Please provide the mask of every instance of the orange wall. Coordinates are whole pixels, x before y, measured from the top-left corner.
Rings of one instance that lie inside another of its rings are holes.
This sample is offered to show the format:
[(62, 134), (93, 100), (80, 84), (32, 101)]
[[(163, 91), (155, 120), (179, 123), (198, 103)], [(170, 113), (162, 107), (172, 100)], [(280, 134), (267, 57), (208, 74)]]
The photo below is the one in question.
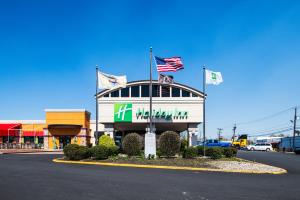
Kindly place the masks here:
[(63, 124), (78, 125), (82, 125), (82, 128), (90, 128), (89, 126), (90, 114), (87, 112), (46, 112), (46, 122), (47, 126), (50, 124)]

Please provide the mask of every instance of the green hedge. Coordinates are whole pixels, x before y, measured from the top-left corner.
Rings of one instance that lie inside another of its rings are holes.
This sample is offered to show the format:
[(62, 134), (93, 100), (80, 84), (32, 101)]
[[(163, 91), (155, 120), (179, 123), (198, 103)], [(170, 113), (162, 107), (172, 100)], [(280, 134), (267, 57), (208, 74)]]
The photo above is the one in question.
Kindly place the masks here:
[(237, 153), (237, 149), (232, 147), (226, 147), (228, 148), (224, 148), (223, 151), (224, 156), (228, 158), (236, 157)]
[(223, 157), (223, 149), (220, 147), (210, 147), (208, 148), (207, 148), (206, 152), (206, 156), (212, 157), (210, 158), (212, 159), (219, 159)]
[(100, 160), (107, 159), (109, 156), (109, 151), (107, 147), (102, 145), (99, 145), (92, 147), (90, 151), (91, 151), (91, 154), (94, 159)]
[(175, 133), (177, 132), (169, 131), (165, 131), (167, 132), (162, 133), (159, 139), (158, 145), (162, 155), (164, 156), (171, 157), (176, 155), (176, 153), (179, 153), (181, 144), (179, 134)]
[(196, 158), (198, 155), (198, 149), (195, 147), (187, 147), (183, 152), (183, 158), (192, 159), (192, 158)]
[(84, 146), (80, 146), (76, 144), (70, 144), (66, 146), (65, 146), (63, 150), (65, 157), (66, 157), (70, 160), (80, 160), (85, 159), (90, 157), (90, 152), (88, 147)]

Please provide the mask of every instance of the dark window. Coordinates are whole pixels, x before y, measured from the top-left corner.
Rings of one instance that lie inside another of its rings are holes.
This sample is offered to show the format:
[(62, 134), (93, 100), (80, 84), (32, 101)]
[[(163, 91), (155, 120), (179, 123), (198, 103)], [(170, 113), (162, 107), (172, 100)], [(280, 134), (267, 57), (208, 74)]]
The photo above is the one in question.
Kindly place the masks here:
[(119, 97), (119, 90), (117, 90), (112, 92), (111, 93), (111, 97)]
[(170, 87), (168, 86), (162, 86), (162, 97), (170, 97)]
[(190, 97), (190, 92), (186, 91), (187, 90), (182, 90), (182, 97)]
[(197, 97), (199, 96), (194, 93), (192, 93), (192, 97)]
[(128, 87), (126, 88), (122, 88), (121, 91), (121, 97), (129, 97), (129, 88)]
[(139, 86), (132, 86), (131, 89), (131, 97), (140, 97), (139, 92)]
[(109, 97), (109, 93), (108, 93), (103, 96), (105, 97)]
[(155, 97), (160, 97), (160, 86), (158, 85), (153, 85), (152, 88), (152, 96)]
[(172, 97), (180, 97), (180, 88), (172, 87)]
[(149, 85), (142, 85), (141, 90), (141, 97), (149, 97)]

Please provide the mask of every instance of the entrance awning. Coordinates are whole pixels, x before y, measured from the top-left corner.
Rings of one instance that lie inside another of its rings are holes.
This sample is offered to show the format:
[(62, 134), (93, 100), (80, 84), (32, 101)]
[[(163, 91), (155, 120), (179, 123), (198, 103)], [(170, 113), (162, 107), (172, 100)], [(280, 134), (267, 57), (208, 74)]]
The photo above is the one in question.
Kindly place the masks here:
[(48, 127), (49, 129), (53, 128), (58, 129), (79, 129), (83, 126), (82, 125), (70, 124), (49, 124)]
[(20, 123), (16, 123), (14, 124), (0, 124), (0, 136), (19, 136), (19, 130), (17, 130), (15, 129), (20, 129), (21, 128), (21, 124)]

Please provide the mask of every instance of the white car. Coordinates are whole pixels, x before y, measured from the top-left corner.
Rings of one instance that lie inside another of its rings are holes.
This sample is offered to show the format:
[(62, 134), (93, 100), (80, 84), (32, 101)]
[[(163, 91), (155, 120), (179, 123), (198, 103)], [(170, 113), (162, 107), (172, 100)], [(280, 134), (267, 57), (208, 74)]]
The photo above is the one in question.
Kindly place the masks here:
[(256, 143), (258, 144), (250, 145), (247, 146), (247, 150), (254, 151), (254, 150), (259, 151), (273, 151), (272, 145), (268, 143)]

